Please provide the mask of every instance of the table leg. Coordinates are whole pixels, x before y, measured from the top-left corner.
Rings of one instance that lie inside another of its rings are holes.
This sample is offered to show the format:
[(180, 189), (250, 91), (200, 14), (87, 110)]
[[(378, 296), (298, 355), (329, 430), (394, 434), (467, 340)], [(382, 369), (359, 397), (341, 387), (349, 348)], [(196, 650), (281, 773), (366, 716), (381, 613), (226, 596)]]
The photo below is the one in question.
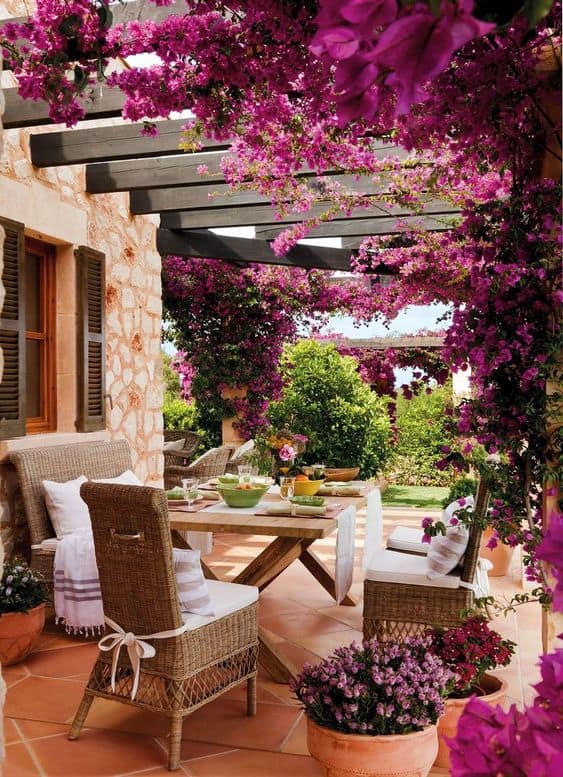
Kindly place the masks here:
[(278, 537), (267, 546), (251, 563), (234, 578), (231, 582), (257, 586), (261, 592), (265, 588), (296, 559), (300, 557), (303, 551), (303, 543), (310, 542), (299, 538)]
[[(191, 547), (178, 530), (173, 529), (171, 532), (173, 547), (185, 549), (191, 549)], [(203, 573), (206, 579), (218, 580), (219, 578), (215, 574), (205, 563), (201, 558), (200, 560)]]
[[(335, 581), (329, 570), (317, 556), (312, 552), (305, 548), (299, 558), (299, 559), (308, 570), (330, 595), (334, 598), (336, 593)], [(348, 606), (356, 606), (357, 602), (350, 594), (346, 595), (340, 604)]]

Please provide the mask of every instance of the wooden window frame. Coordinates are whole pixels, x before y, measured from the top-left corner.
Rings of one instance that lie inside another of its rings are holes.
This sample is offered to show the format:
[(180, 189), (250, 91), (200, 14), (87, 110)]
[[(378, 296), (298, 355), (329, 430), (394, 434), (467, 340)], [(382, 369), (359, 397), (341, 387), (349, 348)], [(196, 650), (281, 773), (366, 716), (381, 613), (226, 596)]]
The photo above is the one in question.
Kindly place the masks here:
[(40, 388), (40, 396), (41, 410), (40, 416), (26, 419), (26, 434), (30, 435), (56, 431), (57, 425), (57, 392), (56, 369), (56, 330), (57, 308), (56, 283), (56, 254), (54, 246), (42, 242), (25, 236), (25, 254), (32, 254), (40, 258), (40, 284), (42, 295), (40, 310), (42, 328), (42, 332), (32, 332), (26, 329), (26, 343), (30, 340), (38, 340), (44, 344), (41, 349)]

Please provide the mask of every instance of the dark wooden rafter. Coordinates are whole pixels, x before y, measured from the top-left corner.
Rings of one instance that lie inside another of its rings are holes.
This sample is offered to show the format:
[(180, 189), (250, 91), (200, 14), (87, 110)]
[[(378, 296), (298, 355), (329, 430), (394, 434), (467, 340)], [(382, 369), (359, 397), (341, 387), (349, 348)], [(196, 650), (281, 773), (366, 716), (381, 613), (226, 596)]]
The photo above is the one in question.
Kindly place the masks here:
[[(224, 183), (225, 179), (221, 171), (221, 153), (208, 153), (221, 147), (208, 140), (208, 146), (205, 152), (186, 155), (185, 160), (174, 157), (165, 158), (166, 151), (161, 152), (163, 157), (141, 161), (137, 159), (120, 162), (110, 162), (87, 166), (86, 173), (87, 189), (88, 193), (100, 193), (140, 189), (150, 189), (156, 184), (161, 188), (175, 187), (196, 184), (204, 184), (210, 181)], [(401, 159), (406, 159), (409, 153), (395, 146), (379, 144), (372, 149), (377, 157), (392, 156)], [(347, 179), (340, 181), (353, 189), (360, 189), (367, 185), (373, 187), (372, 180), (365, 176), (357, 182), (355, 176), (347, 174)], [(316, 172), (305, 169), (297, 175), (306, 178), (318, 177)], [(196, 169), (201, 165), (208, 165), (210, 175), (200, 175)], [(328, 170), (323, 175), (332, 177), (345, 174), (335, 170)], [(115, 150), (111, 149), (105, 152), (107, 157)]]
[[(175, 119), (155, 122), (159, 132), (158, 136), (145, 136), (141, 134), (143, 123), (124, 123), (113, 126), (100, 126), (87, 129), (69, 130), (30, 135), (31, 162), (38, 167), (45, 167), (102, 162), (109, 160), (135, 159), (135, 167), (140, 171), (147, 171), (154, 183), (159, 166), (171, 171), (179, 166), (177, 156), (184, 155), (187, 160), (202, 157), (196, 164), (210, 163), (203, 159), (204, 152), (187, 152), (180, 148), (181, 133), (187, 119)], [(232, 141), (216, 141), (200, 137), (199, 142), (206, 151), (224, 151), (230, 147)], [(99, 166), (105, 170), (104, 175), (111, 181), (112, 172), (108, 163)], [(151, 169), (151, 164), (154, 160), (155, 171)], [(172, 159), (160, 159), (160, 157), (172, 157)], [(113, 191), (118, 189), (107, 189)]]
[[(161, 212), (161, 226), (171, 229), (195, 229), (267, 224), (271, 226), (278, 225), (277, 233), (292, 223), (298, 223), (309, 217), (321, 216), (328, 209), (328, 203), (313, 206), (307, 214), (299, 213), (291, 213), (279, 220), (275, 219), (275, 210), (269, 205), (245, 206), (226, 208), (217, 207), (209, 209), (180, 210), (178, 203), (171, 201), (168, 213), (163, 209), (160, 196), (156, 202), (144, 192), (131, 192), (131, 210), (133, 214)], [(350, 215), (340, 214), (330, 223), (342, 225), (340, 233), (337, 226), (334, 234), (351, 234), (346, 231), (355, 220), (364, 221), (363, 229), (367, 228), (367, 221), (376, 221), (380, 218), (387, 219), (382, 234), (397, 231), (395, 224), (397, 217), (412, 217), (412, 211), (402, 207), (393, 208), (382, 205), (369, 208), (356, 208)], [(456, 211), (445, 203), (438, 201), (431, 201), (426, 204), (423, 215), (453, 215)], [(178, 190), (170, 190), (171, 194)]]
[[(113, 20), (112, 24), (119, 24), (128, 23), (132, 21), (152, 21), (156, 23), (163, 21), (171, 15), (185, 15), (187, 8), (185, 0), (173, 0), (168, 6), (156, 6), (154, 3), (147, 0), (132, 0), (129, 2), (121, 2), (121, 0), (117, 0), (109, 4), (113, 15)], [(7, 22), (24, 23), (28, 21), (29, 15), (0, 20), (0, 29), (2, 24)]]
[[(5, 104), (5, 111), (2, 117), (4, 129), (25, 128), (53, 123), (49, 117), (49, 105), (43, 101), (34, 101), (20, 97), (15, 87), (4, 90)], [(93, 87), (92, 96), (82, 101), (87, 111), (86, 119), (99, 119), (119, 117), (124, 103), (124, 95), (120, 90), (100, 85)]]
[[(262, 240), (224, 236), (205, 231), (176, 231), (160, 228), (157, 232), (157, 248), (162, 255), (176, 255), (188, 257), (213, 258), (236, 263), (258, 263), (285, 266), (295, 266), (311, 269), (324, 269), (330, 271), (351, 271), (350, 257), (352, 253), (348, 250), (306, 245), (297, 245), (284, 256), (280, 257), (276, 256), (268, 243)], [(384, 273), (388, 271), (383, 264), (374, 269), (374, 273)]]
[(333, 341), (336, 345), (369, 350), (385, 350), (389, 348), (398, 349), (414, 348), (437, 349), (442, 348), (444, 343), (444, 337), (440, 336), (429, 336), (417, 335), (410, 337), (403, 337), (399, 336), (395, 337), (365, 338), (338, 338)]

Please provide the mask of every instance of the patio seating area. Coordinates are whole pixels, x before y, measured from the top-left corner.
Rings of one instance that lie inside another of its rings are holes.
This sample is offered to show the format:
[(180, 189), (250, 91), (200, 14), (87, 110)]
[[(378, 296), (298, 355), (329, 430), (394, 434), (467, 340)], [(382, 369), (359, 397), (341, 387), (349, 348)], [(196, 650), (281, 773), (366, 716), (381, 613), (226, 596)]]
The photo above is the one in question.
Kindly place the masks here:
[[(38, 650), (23, 663), (4, 669), (8, 688), (6, 707), (6, 774), (10, 777), (112, 777), (119, 775), (166, 775), (167, 723), (164, 717), (111, 701), (95, 699), (79, 740), (70, 743), (67, 739), (70, 723), (78, 707), (90, 671), (97, 654), (96, 642), (69, 637), (51, 621), (41, 639)], [(247, 718), (245, 686), (238, 686), (187, 717), (184, 721), (179, 775), (198, 777), (321, 777), (322, 769), (307, 753), (304, 718), (287, 685), (273, 682), (265, 671), (259, 668), (257, 715)], [(259, 623), (281, 654), (298, 666), (327, 655), (336, 647), (362, 638), (362, 607), (338, 606), (301, 564), (292, 564), (260, 595)], [(524, 704), (534, 695), (529, 685), (537, 679), (536, 661), (540, 648), (540, 608), (536, 603), (519, 607), (516, 613), (496, 620), (494, 628), (517, 643), (517, 652), (508, 668), (496, 672), (508, 682), (508, 703)], [(205, 559), (221, 577), (232, 579), (268, 544), (268, 538), (251, 535), (216, 534), (214, 552)], [(417, 526), (429, 510), (384, 509), (385, 534), (398, 525)], [(493, 593), (499, 598), (521, 591), (519, 554), (515, 554), (509, 576), (491, 579)], [(355, 577), (351, 593), (360, 598), (363, 582), (361, 563), (365, 512), (358, 513)], [(315, 542), (316, 553), (328, 566), (334, 561), (334, 534)], [(444, 775), (448, 772), (436, 768), (430, 775)]]

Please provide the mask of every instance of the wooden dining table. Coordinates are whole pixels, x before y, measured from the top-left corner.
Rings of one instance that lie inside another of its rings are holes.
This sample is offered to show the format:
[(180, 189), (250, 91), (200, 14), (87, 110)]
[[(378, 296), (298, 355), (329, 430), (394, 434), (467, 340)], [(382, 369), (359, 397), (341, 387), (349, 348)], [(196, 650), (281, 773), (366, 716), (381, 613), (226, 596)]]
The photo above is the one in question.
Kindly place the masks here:
[[(180, 532), (192, 531), (254, 535), (262, 535), (275, 538), (229, 582), (252, 585), (262, 591), (274, 581), (294, 561), (299, 560), (329, 594), (335, 598), (335, 578), (331, 572), (310, 548), (315, 541), (327, 537), (338, 528), (338, 512), (332, 517), (305, 517), (238, 513), (225, 505), (225, 512), (203, 509), (194, 513), (182, 507), (169, 506), (169, 517), (173, 543), (177, 547), (190, 547)], [(286, 658), (281, 656), (272, 640), (260, 629), (260, 646), (259, 659), (261, 664), (276, 682), (286, 683), (300, 670)], [(327, 507), (334, 505), (344, 510), (352, 504), (357, 507), (365, 505), (365, 496), (340, 498), (326, 498)], [(202, 561), (202, 567), (206, 578), (219, 579), (213, 570)], [(348, 593), (340, 604), (354, 607), (357, 602)], [(278, 497), (268, 495), (268, 501), (275, 501)]]

